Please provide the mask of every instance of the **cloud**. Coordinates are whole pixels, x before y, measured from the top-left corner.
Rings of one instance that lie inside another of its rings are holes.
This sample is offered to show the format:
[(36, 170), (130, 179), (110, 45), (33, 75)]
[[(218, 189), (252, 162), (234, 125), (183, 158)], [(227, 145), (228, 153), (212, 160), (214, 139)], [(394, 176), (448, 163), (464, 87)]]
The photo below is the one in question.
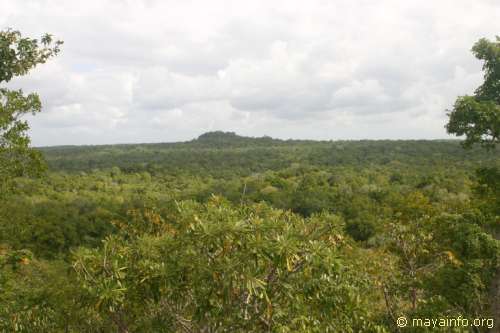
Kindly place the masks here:
[(397, 1), (329, 1), (319, 0), (306, 2), (274, 1), (195, 1), (118, 0), (75, 2), (59, 0), (20, 1), (4, 0), (0, 5), (0, 27), (13, 27), (32, 37), (49, 31), (65, 41), (62, 53), (27, 76), (13, 80), (9, 85), (41, 93), (45, 111), (30, 119), (34, 144), (41, 145), (189, 140), (207, 130), (229, 130), (248, 135), (269, 135), (284, 138), (342, 139), (355, 138), (444, 138), (445, 109), (450, 107), (457, 95), (470, 94), (481, 81), (481, 65), (470, 53), (471, 45), (481, 37), (492, 38), (500, 29), (500, 4), (491, 0)]

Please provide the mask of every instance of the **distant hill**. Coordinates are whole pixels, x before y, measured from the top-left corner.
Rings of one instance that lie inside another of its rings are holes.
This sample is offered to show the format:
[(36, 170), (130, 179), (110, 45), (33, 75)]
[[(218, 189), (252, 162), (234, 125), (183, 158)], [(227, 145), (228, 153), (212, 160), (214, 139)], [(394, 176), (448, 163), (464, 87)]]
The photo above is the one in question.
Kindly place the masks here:
[(67, 171), (71, 172), (118, 167), (125, 172), (136, 172), (147, 171), (153, 174), (165, 172), (172, 174), (209, 174), (215, 177), (229, 177), (245, 175), (268, 170), (278, 170), (294, 164), (314, 166), (359, 166), (369, 164), (386, 165), (394, 162), (414, 167), (418, 165), (432, 166), (443, 162), (451, 167), (455, 164), (470, 165), (478, 162), (483, 164), (500, 163), (500, 151), (486, 152), (480, 149), (464, 150), (456, 140), (392, 140), (330, 141), (295, 140), (282, 140), (269, 137), (245, 137), (232, 132), (215, 131), (202, 134), (196, 139), (190, 141), (174, 143), (128, 144), (89, 146), (65, 146), (40, 148), (52, 170)]
[(242, 147), (266, 145), (283, 145), (286, 141), (278, 139), (274, 139), (268, 136), (260, 137), (250, 137), (242, 136), (238, 135), (234, 132), (212, 131), (214, 132), (208, 132), (201, 135), (196, 139), (190, 142), (200, 146), (217, 148), (230, 147)]

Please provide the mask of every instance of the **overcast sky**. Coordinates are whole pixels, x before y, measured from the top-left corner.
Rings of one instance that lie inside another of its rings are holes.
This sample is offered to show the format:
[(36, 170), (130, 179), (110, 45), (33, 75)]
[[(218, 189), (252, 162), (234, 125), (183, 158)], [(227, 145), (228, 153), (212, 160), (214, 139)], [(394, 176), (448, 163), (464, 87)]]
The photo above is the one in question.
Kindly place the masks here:
[(29, 75), (12, 81), (10, 86), (40, 93), (44, 107), (43, 112), (30, 119), (33, 145), (50, 145), (180, 141), (194, 138), (206, 131), (218, 130), (233, 131), (243, 135), (319, 139), (372, 139), (445, 138), (446, 109), (451, 107), (457, 95), (471, 94), (482, 81), (481, 64), (470, 52), (471, 45), (481, 37), (492, 38), (500, 33), (500, 0), (410, 0), (246, 1), (235, 0), (219, 1), (92, 0), (80, 1), (56, 0), (0, 0), (0, 28), (11, 27), (32, 38), (48, 32), (65, 41), (62, 52), (54, 59), (32, 71)]

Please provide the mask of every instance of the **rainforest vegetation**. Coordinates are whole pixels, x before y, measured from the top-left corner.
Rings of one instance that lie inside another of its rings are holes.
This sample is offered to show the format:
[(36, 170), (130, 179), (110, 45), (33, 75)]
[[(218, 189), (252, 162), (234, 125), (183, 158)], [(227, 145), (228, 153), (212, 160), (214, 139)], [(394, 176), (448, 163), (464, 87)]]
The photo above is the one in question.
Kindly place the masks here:
[[(466, 140), (374, 141), (315, 141), (244, 137), (230, 132), (208, 132), (189, 142), (172, 143), (30, 148), (26, 125), (18, 115), (41, 110), (38, 97), (2, 88), (0, 102), (0, 320), (0, 332), (394, 332), (402, 331), (485, 332), (492, 327), (398, 328), (397, 318), (498, 318), (500, 234), (500, 154), (498, 150), (500, 53), (499, 42), (479, 41), (473, 49), (477, 57), (485, 61), (485, 84), (472, 96), (460, 97), (449, 114), (448, 132), (466, 136)], [(0, 34), (0, 56), (10, 61), (0, 62), (0, 84), (57, 55), (60, 44), (47, 35), (39, 41), (23, 37), (13, 30)]]

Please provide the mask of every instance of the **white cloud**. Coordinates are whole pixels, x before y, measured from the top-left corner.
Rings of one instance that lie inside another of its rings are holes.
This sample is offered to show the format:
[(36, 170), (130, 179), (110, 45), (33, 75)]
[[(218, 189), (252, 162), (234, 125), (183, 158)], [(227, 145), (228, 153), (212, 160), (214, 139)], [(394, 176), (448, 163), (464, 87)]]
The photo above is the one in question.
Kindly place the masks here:
[(481, 37), (492, 38), (500, 29), (500, 3), (488, 0), (399, 1), (395, 0), (325, 1), (228, 1), (90, 0), (83, 2), (56, 0), (3, 0), (0, 4), (0, 27), (13, 27), (32, 37), (49, 31), (65, 41), (61, 55), (24, 77), (13, 81), (10, 86), (39, 92), (45, 105), (44, 112), (31, 119), (33, 142), (37, 145), (164, 141), (187, 140), (208, 130), (229, 130), (248, 135), (268, 135), (285, 138), (337, 139), (344, 138), (444, 138), (445, 109), (450, 107), (457, 95), (470, 94), (481, 81), (481, 65), (469, 51), (473, 43)]

